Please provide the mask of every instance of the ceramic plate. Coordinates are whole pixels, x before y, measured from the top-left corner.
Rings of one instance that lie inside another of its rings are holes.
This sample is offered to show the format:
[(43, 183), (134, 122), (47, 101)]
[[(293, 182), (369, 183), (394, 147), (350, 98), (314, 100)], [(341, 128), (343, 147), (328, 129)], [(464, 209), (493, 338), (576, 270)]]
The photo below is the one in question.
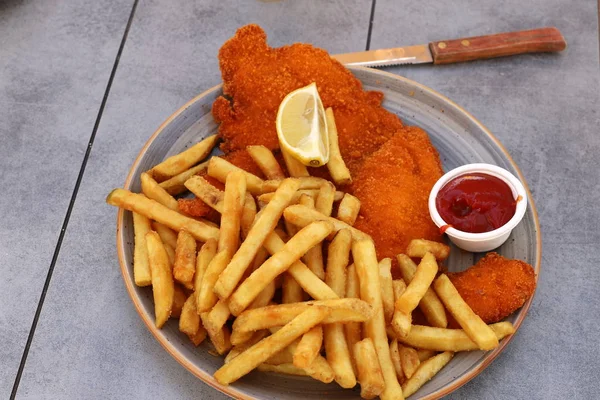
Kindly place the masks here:
[[(382, 91), (385, 95), (383, 106), (400, 117), (407, 124), (416, 125), (426, 130), (439, 153), (445, 171), (467, 163), (483, 162), (498, 165), (518, 176), (527, 188), (523, 175), (499, 141), (471, 115), (450, 100), (428, 88), (408, 79), (382, 71), (365, 68), (352, 68), (353, 74), (362, 81), (365, 89)], [(171, 320), (160, 330), (155, 329), (152, 289), (135, 287), (133, 279), (133, 230), (131, 213), (119, 210), (117, 225), (117, 250), (125, 284), (135, 306), (148, 328), (164, 348), (188, 370), (211, 386), (235, 398), (248, 399), (359, 399), (359, 390), (345, 390), (334, 384), (325, 385), (308, 378), (254, 372), (230, 386), (219, 385), (211, 375), (223, 364), (222, 358), (209, 354), (209, 345), (205, 343), (198, 348), (194, 347), (185, 335), (179, 332), (177, 320)], [(124, 187), (135, 192), (140, 192), (140, 174), (169, 156), (180, 152), (201, 139), (216, 132), (218, 127), (210, 112), (213, 101), (223, 92), (221, 86), (216, 86), (193, 99), (169, 117), (147, 142), (133, 164)], [(492, 352), (479, 351), (458, 353), (446, 367), (416, 393), (410, 399), (435, 399), (448, 394), (476, 376), (498, 356), (511, 340), (510, 335)], [(540, 273), (541, 243), (539, 224), (534, 204), (531, 200), (523, 221), (513, 230), (510, 238), (498, 251), (501, 255), (526, 261), (535, 267), (536, 276)], [(451, 254), (447, 264), (450, 271), (460, 271), (472, 265), (481, 255), (455, 250)], [(523, 307), (508, 318), (517, 329), (523, 320), (531, 303), (531, 298)]]

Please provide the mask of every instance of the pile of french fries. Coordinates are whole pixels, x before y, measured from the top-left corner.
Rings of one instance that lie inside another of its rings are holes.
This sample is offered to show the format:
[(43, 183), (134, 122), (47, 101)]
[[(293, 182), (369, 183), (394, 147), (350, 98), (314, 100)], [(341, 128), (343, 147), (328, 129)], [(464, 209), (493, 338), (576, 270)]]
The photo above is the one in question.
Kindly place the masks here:
[[(141, 175), (142, 194), (120, 189), (113, 190), (106, 199), (109, 204), (132, 211), (135, 235), (133, 272), (136, 286), (152, 286), (156, 327), (161, 328), (169, 318), (179, 318), (179, 328), (197, 346), (208, 336), (218, 354), (226, 355), (223, 366), (214, 375), (218, 382), (227, 386), (255, 369), (286, 374), (308, 376), (326, 383), (335, 382), (344, 388), (352, 388), (359, 384), (362, 398), (403, 399), (416, 392), (451, 360), (455, 352), (491, 349), (514, 330), (509, 321), (487, 326), (465, 303), (445, 274), (439, 274), (438, 261), (448, 258), (449, 246), (425, 240), (412, 240), (405, 253), (397, 256), (401, 279), (392, 279), (392, 259), (377, 259), (375, 246), (369, 235), (353, 227), (360, 210), (360, 201), (350, 194), (338, 191), (332, 182), (309, 175), (305, 166), (286, 154), (284, 160), (291, 177), (287, 178), (270, 150), (262, 146), (250, 146), (248, 151), (268, 180), (249, 173), (218, 157), (202, 162), (217, 143), (217, 136), (211, 136), (180, 154), (173, 156)], [(182, 214), (174, 197), (189, 190), (221, 215), (220, 224)], [(327, 165), (337, 186), (349, 183), (351, 178), (338, 150), (333, 115), (329, 110), (327, 116), (333, 139), (331, 143), (333, 156)], [(412, 313), (418, 306), (431, 326), (412, 325)], [(197, 174), (202, 171), (225, 184), (224, 191), (217, 189)], [(463, 329), (448, 329), (447, 310)]]

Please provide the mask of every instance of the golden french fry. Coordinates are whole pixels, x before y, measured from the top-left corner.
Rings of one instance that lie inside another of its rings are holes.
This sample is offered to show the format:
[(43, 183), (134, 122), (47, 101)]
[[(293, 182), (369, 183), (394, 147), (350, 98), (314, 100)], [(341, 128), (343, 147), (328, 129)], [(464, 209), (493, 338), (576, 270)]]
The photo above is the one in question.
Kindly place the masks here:
[(325, 279), (326, 282), (340, 298), (346, 296), (346, 268), (349, 262), (349, 257), (351, 249), (352, 241), (351, 233), (346, 229), (338, 231), (328, 248), (327, 269)]
[(136, 212), (163, 224), (176, 231), (185, 230), (194, 236), (197, 240), (206, 241), (211, 238), (218, 238), (219, 232), (218, 228), (209, 225), (201, 221), (184, 216), (172, 210), (153, 200), (149, 199), (143, 195), (130, 192), (124, 189), (114, 189), (108, 196), (106, 200), (108, 204), (126, 209), (130, 211)]
[(216, 303), (218, 299), (217, 295), (214, 292), (214, 287), (220, 275), (225, 269), (231, 257), (227, 251), (219, 251), (211, 260), (204, 272), (200, 288), (200, 293), (197, 298), (197, 308), (200, 313), (208, 312)]
[(431, 379), (451, 360), (454, 355), (452, 352), (444, 352), (422, 363), (419, 368), (415, 372), (410, 379), (403, 383), (402, 390), (405, 397), (408, 397), (415, 393), (418, 389)]
[(282, 291), (282, 303), (292, 303), (301, 302), (303, 299), (303, 292), (302, 288), (296, 280), (287, 272), (283, 274)]
[(256, 331), (284, 325), (303, 312), (310, 308), (316, 306), (331, 308), (331, 314), (322, 322), (325, 324), (335, 323), (364, 322), (370, 319), (373, 315), (373, 310), (371, 306), (364, 301), (357, 299), (344, 298), (344, 299), (310, 301), (306, 302), (285, 304), (271, 305), (259, 308), (246, 310), (237, 317), (233, 324), (233, 330), (243, 332)]
[(247, 190), (254, 195), (258, 195), (262, 193), (262, 186), (264, 181), (260, 178), (234, 165), (225, 159), (218, 157), (212, 157), (209, 161), (207, 171), (209, 176), (213, 177), (221, 182), (225, 183), (228, 173), (235, 171), (239, 171), (243, 173), (246, 179)]
[[(298, 177), (299, 185), (299, 190), (314, 189), (319, 189), (324, 182), (328, 182), (325, 179), (316, 177), (308, 176)], [(268, 180), (263, 183), (262, 193), (267, 193), (276, 191), (279, 187), (282, 184), (283, 180)]]
[[(405, 314), (395, 309), (392, 317), (391, 326), (395, 334), (394, 336), (404, 337), (410, 332), (412, 323), (412, 314)], [(406, 285), (403, 280), (394, 280), (392, 283), (394, 294), (394, 299), (397, 300), (399, 299), (406, 289)]]
[(168, 208), (174, 211), (179, 211), (178, 203), (176, 199), (172, 196), (155, 181), (149, 174), (144, 172), (140, 176), (142, 192), (148, 198), (154, 200)]
[(319, 354), (323, 343), (323, 329), (321, 325), (317, 325), (304, 334), (300, 340), (293, 354), (293, 364), (300, 368), (305, 368), (311, 365)]
[(181, 314), (183, 307), (188, 296), (184, 291), (181, 285), (174, 283), (174, 295), (172, 309), (170, 318), (179, 318)]
[(407, 286), (407, 288), (402, 294), (395, 304), (395, 309), (405, 314), (409, 314), (416, 308), (435, 278), (438, 271), (438, 266), (434, 256), (430, 253), (426, 253), (419, 264), (413, 278)]
[[(443, 328), (447, 327), (448, 323), (445, 308), (432, 287), (429, 287), (420, 302), (419, 307), (423, 312), (428, 322), (433, 326)], [(397, 255), (398, 265), (405, 283), (409, 284), (413, 279), (417, 269), (417, 265), (407, 256), (403, 254)]]
[[(357, 373), (357, 369), (355, 356), (353, 352), (354, 350), (354, 345), (362, 339), (362, 328), (360, 322), (351, 322), (344, 324), (344, 329), (353, 368), (355, 376)], [(354, 264), (350, 264), (347, 269), (346, 290), (345, 294), (346, 298), (360, 298), (360, 290), (358, 278)]]
[(304, 369), (309, 376), (324, 383), (331, 383), (334, 379), (335, 375), (333, 370), (324, 357), (318, 354), (313, 363)]
[(214, 289), (220, 298), (227, 298), (232, 294), (246, 270), (256, 255), (259, 249), (267, 237), (274, 229), (282, 214), (284, 209), (290, 202), (294, 192), (298, 189), (298, 181), (294, 179), (286, 179), (276, 193), (276, 197), (256, 216), (256, 221), (250, 230), (246, 238), (232, 258), (230, 262), (219, 278)]
[(208, 333), (211, 337), (217, 335), (221, 329), (222, 329), (230, 315), (230, 313), (227, 302), (226, 300), (219, 300), (214, 306), (207, 314), (203, 321), (204, 326)]
[(330, 155), (328, 163), (326, 165), (332, 178), (337, 185), (349, 185), (352, 181), (351, 174), (344, 161), (340, 152), (338, 134), (333, 109), (328, 107), (326, 110), (326, 116), (329, 138), (329, 153)]
[(428, 359), (436, 355), (438, 353), (435, 351), (431, 350), (417, 349), (418, 359), (419, 357), (420, 362), (423, 362)]
[[(307, 267), (320, 279), (323, 280), (325, 279), (325, 273), (323, 260), (322, 247), (321, 243), (319, 243), (307, 251), (305, 255), (302, 258)], [(300, 197), (299, 203), (311, 208), (314, 208), (314, 199), (309, 196), (304, 195)]]
[[(230, 339), (230, 332), (228, 326), (224, 326), (215, 334), (211, 335), (211, 333), (207, 331), (209, 337), (218, 354), (222, 355), (226, 353), (231, 349), (232, 345)], [(209, 313), (201, 313), (200, 315), (203, 325), (204, 325)]]
[(333, 229), (332, 223), (324, 222), (315, 222), (299, 231), (294, 237), (290, 239), (280, 251), (276, 253), (270, 258), (258, 269), (252, 273), (248, 279), (241, 283), (231, 297), (229, 305), (233, 315), (237, 315), (243, 311), (266, 286), (269, 282), (275, 279), (279, 275), (284, 272), (310, 248), (324, 239)]
[(402, 369), (406, 378), (410, 379), (420, 364), (417, 352), (414, 348), (399, 345), (398, 347)]
[(133, 264), (134, 281), (136, 285), (141, 287), (150, 285), (152, 283), (150, 267), (148, 259), (148, 253), (145, 235), (151, 231), (151, 222), (147, 217), (134, 212), (133, 214), (134, 238), (134, 266)]
[(188, 336), (191, 341), (196, 347), (198, 346), (206, 339), (207, 333), (203, 326), (200, 326), (196, 334), (192, 336)]
[(287, 152), (282, 149), (281, 153), (287, 168), (288, 172), (291, 177), (309, 177), (310, 175), (305, 165), (300, 162)]
[(245, 239), (248, 235), (252, 226), (254, 221), (257, 214), (257, 208), (256, 203), (253, 197), (250, 193), (246, 193), (246, 196), (242, 212), (241, 219), (241, 227), (242, 238)]
[(246, 182), (244, 174), (238, 171), (233, 171), (227, 175), (225, 189), (223, 210), (221, 218), (220, 234), (218, 244), (218, 251), (226, 251), (231, 258), (238, 248), (240, 233), (241, 219), (246, 193)]
[(383, 258), (379, 263), (379, 273), (381, 286), (383, 309), (384, 307), (384, 318), (386, 322), (386, 325), (390, 323), (392, 319), (394, 312), (394, 306), (395, 302), (394, 295), (392, 280), (391, 267), (392, 263), (390, 258)]
[(159, 184), (166, 192), (173, 196), (186, 192), (185, 182), (190, 178), (195, 175), (207, 169), (208, 162), (204, 162), (185, 171), (169, 179), (164, 181)]
[(342, 199), (339, 205), (337, 215), (337, 219), (351, 226), (354, 225), (359, 213), (361, 204), (358, 198), (347, 193), (346, 193)]
[(233, 344), (234, 332), (232, 332), (231, 337), (231, 341), (233, 345), (232, 349), (228, 352), (224, 360), (225, 365), (226, 364), (243, 352), (270, 334), (269, 330), (262, 330), (255, 332), (251, 332), (248, 338), (244, 342), (237, 344)]
[(394, 295), (394, 302), (399, 299), (406, 289), (407, 287), (405, 282), (402, 279), (392, 280), (392, 287)]
[(405, 378), (400, 357), (398, 341), (395, 338), (390, 344), (390, 352), (392, 360), (396, 373), (397, 379), (401, 384), (405, 379)]
[(378, 264), (374, 244), (372, 240), (360, 240), (353, 242), (352, 253), (357, 273), (359, 278), (361, 299), (367, 302), (373, 307), (374, 313), (373, 318), (364, 324), (365, 336), (372, 339), (376, 349), (385, 382), (385, 388), (380, 396), (382, 400), (403, 399), (401, 387), (396, 377), (396, 373), (392, 363), (388, 341), (383, 310), (380, 279), (379, 280)]
[(165, 246), (168, 246), (175, 250), (177, 246), (177, 238), (178, 234), (171, 229), (165, 225), (155, 221), (152, 221), (151, 224), (153, 230), (157, 232), (161, 239), (161, 240)]
[(275, 158), (273, 154), (267, 147), (260, 145), (256, 146), (247, 146), (246, 149), (254, 161), (268, 179), (281, 180), (285, 178), (285, 175), (282, 170), (278, 162)]
[(354, 353), (356, 357), (358, 373), (358, 378), (361, 388), (361, 398), (368, 399), (372, 399), (382, 394), (386, 386), (379, 359), (375, 347), (371, 338), (366, 338), (354, 345)]
[(205, 179), (199, 176), (193, 176), (185, 182), (185, 187), (197, 197), (213, 209), (221, 213), (223, 212), (224, 202), (224, 192), (216, 188)]
[(495, 334), (469, 306), (462, 298), (448, 277), (443, 273), (434, 283), (434, 288), (437, 294), (448, 310), (473, 341), (478, 344), (481, 350), (490, 350), (498, 346), (499, 342)]
[(308, 375), (306, 371), (302, 369), (297, 367), (290, 363), (286, 364), (274, 365), (264, 363), (257, 366), (256, 370), (263, 372), (271, 372), (288, 375), (304, 376)]
[(242, 353), (215, 372), (214, 376), (217, 381), (222, 384), (227, 385), (235, 381), (245, 375), (264, 362), (273, 355), (282, 350), (292, 342), (325, 319), (331, 311), (325, 307), (312, 306), (292, 320), (276, 333), (262, 340)]
[(149, 263), (151, 268), (153, 297), (154, 297), (155, 315), (155, 323), (157, 328), (161, 328), (171, 315), (174, 297), (174, 283), (168, 258), (162, 242), (160, 238), (156, 232), (150, 231), (146, 236)]
[(159, 164), (153, 167), (150, 172), (157, 181), (163, 181), (179, 174), (187, 170), (205, 158), (212, 150), (218, 139), (218, 135), (213, 135), (208, 137), (179, 154), (168, 158)]
[(177, 239), (177, 243), (175, 251), (175, 260), (173, 268), (173, 274), (175, 279), (191, 289), (193, 288), (193, 280), (196, 268), (196, 240), (187, 232), (183, 230), (179, 232)]
[[(298, 204), (299, 200), (302, 195), (307, 195), (313, 198), (317, 198), (319, 193), (319, 189), (299, 189), (294, 195), (290, 204)], [(274, 195), (274, 192), (268, 192), (261, 195), (257, 198), (260, 204), (264, 204), (265, 205), (271, 201)], [(334, 202), (342, 200), (346, 193), (339, 191), (335, 191)]]
[(370, 236), (363, 232), (343, 222), (332, 217), (329, 217), (311, 208), (299, 204), (288, 206), (283, 213), (285, 219), (298, 226), (303, 227), (315, 221), (328, 221), (332, 223), (336, 232), (343, 229), (347, 229), (351, 232), (353, 240), (371, 240)]
[(200, 303), (201, 299), (200, 295), (201, 291), (203, 276), (210, 263), (215, 256), (217, 251), (217, 241), (214, 239), (209, 239), (201, 248), (197, 255), (196, 264), (196, 273), (194, 279), (194, 296), (196, 296), (196, 305)]
[(189, 336), (193, 336), (196, 335), (201, 325), (200, 318), (197, 311), (195, 298), (194, 293), (188, 297), (183, 306), (180, 317), (179, 322), (179, 330)]
[(428, 252), (433, 254), (437, 260), (444, 260), (448, 258), (450, 251), (450, 247), (442, 243), (427, 240), (423, 239), (412, 239), (407, 248), (406, 252), (409, 257), (421, 258), (425, 256)]
[(315, 205), (315, 209), (321, 213), (327, 216), (331, 216), (333, 205), (335, 199), (336, 189), (334, 185), (328, 181), (322, 185), (316, 198)]
[(293, 354), (290, 349), (290, 345), (284, 349), (280, 351), (272, 356), (267, 360), (264, 362), (265, 364), (276, 365), (286, 364), (293, 363)]

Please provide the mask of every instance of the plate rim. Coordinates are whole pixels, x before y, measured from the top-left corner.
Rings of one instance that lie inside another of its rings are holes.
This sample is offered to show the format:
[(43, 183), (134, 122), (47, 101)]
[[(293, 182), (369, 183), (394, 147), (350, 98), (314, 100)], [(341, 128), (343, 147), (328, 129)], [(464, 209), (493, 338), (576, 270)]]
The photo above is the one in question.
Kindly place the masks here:
[[(513, 339), (528, 313), (533, 300), (537, 291), (537, 284), (541, 270), (542, 248), (541, 230), (537, 209), (528, 185), (522, 172), (505, 147), (490, 130), (475, 118), (472, 114), (456, 103), (435, 90), (406, 77), (382, 70), (364, 67), (350, 67), (349, 70), (359, 70), (397, 80), (403, 81), (435, 97), (456, 109), (488, 136), (492, 140), (507, 159), (516, 172), (524, 186), (529, 199), (536, 235), (536, 257), (534, 267), (536, 282), (536, 289), (528, 301), (522, 306), (520, 314), (514, 323), (515, 332), (501, 341), (500, 345), (485, 357), (480, 365), (434, 392), (421, 398), (423, 400), (434, 400), (439, 399), (455, 391), (480, 374), (483, 370), (487, 368)], [(213, 388), (233, 398), (247, 400), (261, 400), (241, 392), (234, 386), (220, 385), (212, 375), (204, 371), (185, 358), (162, 334), (156, 327), (153, 320), (146, 314), (142, 304), (135, 292), (136, 289), (125, 258), (125, 241), (120, 240), (124, 222), (124, 210), (119, 207), (117, 215), (116, 240), (118, 259), (124, 283), (128, 293), (140, 317), (154, 337), (173, 358), (191, 373)], [(131, 166), (124, 184), (125, 188), (130, 187), (135, 170), (144, 155), (157, 136), (177, 117), (201, 98), (223, 88), (222, 82), (204, 91), (191, 99), (173, 113), (159, 126), (142, 147)]]

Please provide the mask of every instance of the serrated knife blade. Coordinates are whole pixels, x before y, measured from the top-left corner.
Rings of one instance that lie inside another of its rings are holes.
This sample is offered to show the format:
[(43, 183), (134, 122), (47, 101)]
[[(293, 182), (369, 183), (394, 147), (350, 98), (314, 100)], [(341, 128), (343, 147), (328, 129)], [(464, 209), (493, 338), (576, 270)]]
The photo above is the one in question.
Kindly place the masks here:
[(433, 57), (427, 45), (417, 45), (413, 46), (385, 49), (367, 51), (334, 55), (332, 57), (345, 65), (358, 66), (378, 67), (405, 64), (433, 63)]

